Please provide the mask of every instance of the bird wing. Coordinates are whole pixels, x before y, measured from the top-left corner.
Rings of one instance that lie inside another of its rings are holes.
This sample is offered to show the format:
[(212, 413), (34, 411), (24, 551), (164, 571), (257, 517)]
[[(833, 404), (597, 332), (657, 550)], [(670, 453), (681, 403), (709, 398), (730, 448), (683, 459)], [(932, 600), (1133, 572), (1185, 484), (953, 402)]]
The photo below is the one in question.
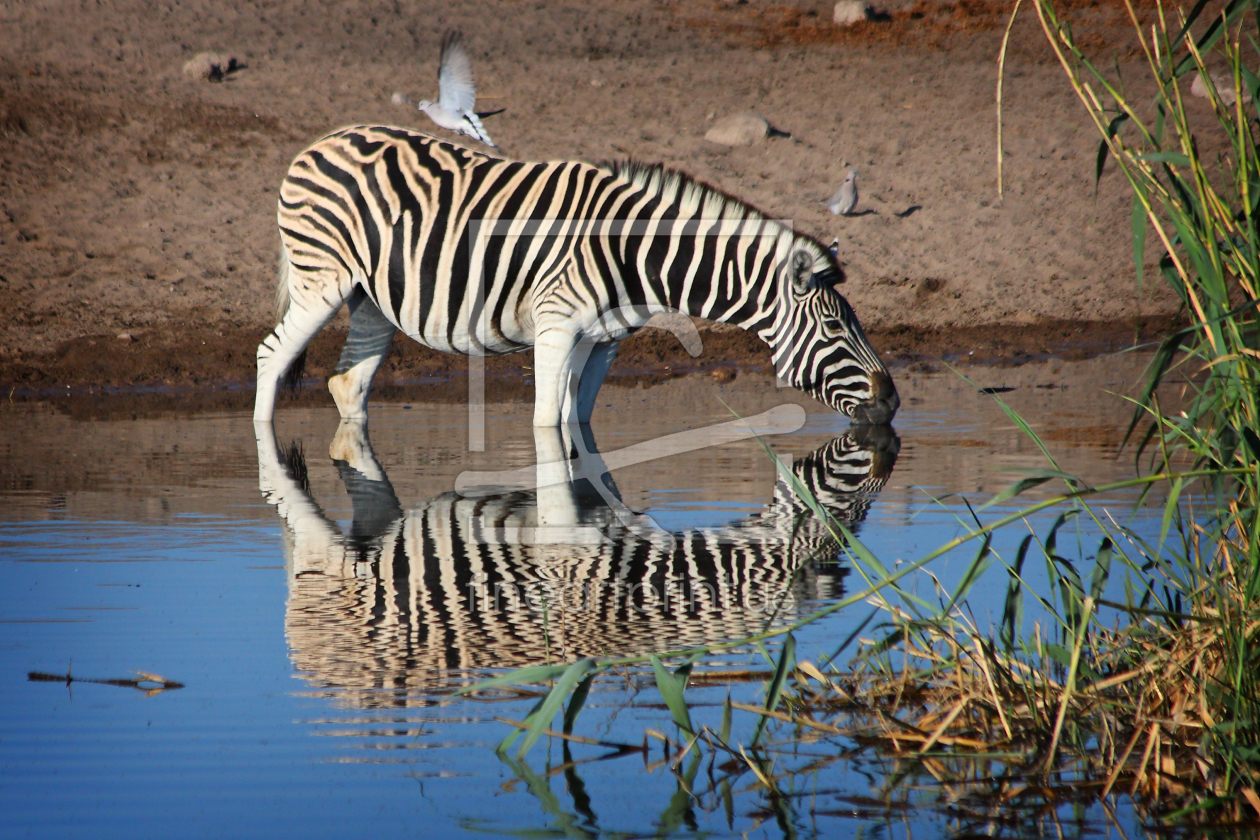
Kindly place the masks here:
[(475, 85), (471, 62), (464, 46), (462, 34), (456, 30), (446, 34), (443, 40), (439, 74), (439, 105), (453, 113), (461, 115), (473, 111), (475, 103)]
[(486, 132), (476, 113), (469, 111), (463, 115), (463, 119), (459, 131), (463, 134), (471, 136), (483, 143), (493, 148), (497, 148)]

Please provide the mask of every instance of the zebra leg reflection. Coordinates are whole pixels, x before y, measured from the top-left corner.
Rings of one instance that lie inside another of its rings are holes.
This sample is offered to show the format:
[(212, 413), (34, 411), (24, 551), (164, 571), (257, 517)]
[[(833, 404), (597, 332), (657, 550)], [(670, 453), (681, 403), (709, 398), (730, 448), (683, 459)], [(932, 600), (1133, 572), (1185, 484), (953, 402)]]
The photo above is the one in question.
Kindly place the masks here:
[(362, 474), (366, 479), (374, 481), (389, 481), (384, 470), (375, 457), (370, 441), (367, 424), (363, 419), (344, 419), (340, 422), (329, 448), (329, 457), (336, 462), (345, 462), (349, 467)]
[(388, 541), (385, 536), (400, 527), (405, 514), (385, 470), (378, 461), (372, 449), (366, 423), (353, 418), (340, 423), (329, 451), (352, 504), (353, 514), (349, 539), (358, 556), (367, 557), (378, 553)]
[(373, 378), (389, 351), (397, 328), (389, 321), (361, 287), (356, 287), (348, 302), (350, 310), (350, 327), (346, 342), (334, 371), (328, 382), (328, 387), (343, 419), (366, 418), (367, 402)]
[(660, 545), (673, 545), (673, 537), (647, 516), (633, 511), (624, 504), (607, 466), (595, 445), (589, 426), (585, 424), (566, 424), (559, 427), (538, 427), (534, 429), (537, 461), (535, 482), (539, 529), (533, 534), (537, 543), (585, 545), (597, 541), (608, 525), (616, 523), (627, 532)]
[[(569, 442), (558, 427), (534, 426), (534, 435), (536, 451), (538, 522), (540, 529), (563, 529), (578, 526), (581, 518), (575, 492), (569, 458), (570, 452)], [(558, 530), (556, 537), (562, 536)]]
[(254, 423), (259, 467), (259, 488), (265, 500), (274, 507), (286, 526), (285, 535), (286, 560), (291, 576), (311, 572), (344, 574), (345, 551), (340, 528), (326, 516), (320, 507), (311, 497), (306, 480), (305, 461), (297, 444), (282, 452), (276, 440), (273, 425), (268, 420)]

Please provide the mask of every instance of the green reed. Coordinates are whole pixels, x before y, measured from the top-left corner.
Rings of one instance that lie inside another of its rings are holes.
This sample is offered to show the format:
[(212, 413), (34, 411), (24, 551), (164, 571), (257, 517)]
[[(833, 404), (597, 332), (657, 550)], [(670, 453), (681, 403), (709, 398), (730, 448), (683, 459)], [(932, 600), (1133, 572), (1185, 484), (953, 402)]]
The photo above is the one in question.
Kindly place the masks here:
[[(1220, 470), (1190, 500), (1185, 482), (1170, 482), (1160, 541), (1171, 531), (1175, 534), (1174, 564), (1160, 571), (1176, 581), (1161, 624), (1170, 631), (1183, 614), (1209, 627), (1220, 672), (1194, 683), (1211, 724), (1204, 739), (1214, 786), (1224, 795), (1241, 792), (1259, 815), (1260, 802), (1253, 789), (1260, 744), (1260, 654), (1256, 637), (1260, 588), (1260, 411), (1260, 150), (1257, 146), (1260, 3), (1231, 0), (1212, 15), (1205, 15), (1206, 0), (1201, 0), (1186, 14), (1158, 3), (1144, 17), (1126, 0), (1145, 64), (1144, 84), (1155, 91), (1148, 101), (1130, 94), (1118, 73), (1110, 74), (1086, 57), (1052, 0), (1038, 0), (1036, 8), (1044, 32), (1101, 138), (1096, 178), (1108, 156), (1114, 158), (1133, 191), (1132, 233), (1139, 283), (1147, 231), (1153, 231), (1162, 250), (1160, 272), (1182, 300), (1189, 324), (1164, 340), (1157, 353), (1128, 432), (1149, 421), (1137, 447), (1138, 456), (1149, 447), (1153, 462), (1167, 472), (1170, 461), (1186, 458), (1197, 466)], [(1183, 412), (1162, 413), (1156, 394), (1161, 381), (1179, 367), (1189, 388)], [(1195, 79), (1207, 95), (1210, 119), (1195, 118), (1203, 111), (1185, 98)]]

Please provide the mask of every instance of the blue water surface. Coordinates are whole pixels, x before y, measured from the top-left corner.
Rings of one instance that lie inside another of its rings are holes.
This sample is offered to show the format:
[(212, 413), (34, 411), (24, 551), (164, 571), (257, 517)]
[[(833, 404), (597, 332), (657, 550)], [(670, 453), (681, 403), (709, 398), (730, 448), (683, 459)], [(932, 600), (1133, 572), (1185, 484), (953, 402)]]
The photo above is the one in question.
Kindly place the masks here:
[[(937, 797), (928, 776), (885, 798), (889, 765), (869, 755), (842, 756), (842, 738), (781, 747), (775, 758), (781, 768), (815, 767), (786, 780), (780, 796), (769, 796), (749, 771), (722, 787), (724, 758), (671, 766), (664, 744), (648, 730), (681, 739), (646, 667), (622, 669), (598, 678), (574, 732), (585, 738), (648, 749), (610, 757), (611, 747), (544, 738), (521, 760), (493, 749), (528, 713), (537, 697), (521, 694), (455, 698), (452, 688), (493, 672), (499, 653), (479, 661), (477, 649), (460, 653), (471, 666), (442, 674), (434, 662), (467, 628), (435, 611), (407, 618), (415, 599), (337, 600), (367, 573), (363, 563), (341, 563), (306, 615), (303, 591), (314, 568), (274, 501), (260, 490), (255, 430), (246, 410), (131, 419), (45, 417), (43, 406), (12, 411), (6, 433), (4, 508), (0, 518), (0, 833), (8, 838), (453, 836), (480, 833), (534, 836), (950, 837), (970, 830), (955, 812), (918, 806)], [(996, 410), (966, 415), (917, 407), (909, 400), (896, 425), (901, 449), (891, 476), (852, 525), (865, 545), (888, 565), (911, 561), (963, 532), (970, 515), (959, 494), (992, 493), (1014, 478), (994, 473), (993, 464), (1037, 466), (1039, 457)], [(404, 509), (442, 498), (461, 469), (526, 467), (535, 457), (525, 407), (504, 408), (486, 454), (465, 452), (460, 407), (374, 407), (371, 444)], [(773, 493), (775, 469), (754, 443), (614, 473), (626, 503), (668, 531), (719, 530), (761, 512)], [(324, 520), (348, 534), (365, 521), (347, 496), (348, 482), (325, 452), (336, 431), (335, 411), (292, 408), (277, 419), (277, 441), (303, 441), (310, 494)], [(718, 728), (725, 698), (760, 704), (763, 680), (734, 678), (698, 683), (687, 691), (694, 720)], [(821, 662), (872, 610), (860, 602), (796, 633), (797, 659)], [(995, 836), (1033, 836), (1061, 829), (1067, 837), (1114, 830), (1097, 805), (1077, 811), (1067, 805), (1025, 825), (998, 826)], [(816, 577), (778, 624), (862, 590), (858, 575), (835, 568)], [(847, 422), (814, 407), (802, 432), (773, 440), (776, 451), (799, 458), (847, 430)], [(1100, 478), (1126, 475), (1111, 457), (1113, 441), (1086, 438), (1064, 448), (1068, 461)], [(679, 417), (611, 423), (599, 433), (604, 451), (679, 427)], [(998, 561), (971, 598), (978, 622), (998, 621), (1007, 581)], [(753, 645), (703, 661), (701, 669), (766, 673), (772, 664)], [(137, 671), (177, 681), (184, 687), (155, 692), (82, 680), (127, 678)], [(379, 568), (389, 568), (418, 526), (373, 543)], [(947, 586), (957, 579), (976, 549), (969, 546), (930, 567)], [(1012, 529), (993, 542), (998, 557), (1009, 561), (1025, 530)], [(938, 597), (932, 577), (916, 573), (905, 585), (927, 599)], [(719, 404), (681, 425), (691, 428), (730, 419)], [(531, 641), (508, 641), (498, 662), (532, 655)], [(737, 713), (734, 739), (749, 744), (756, 717)], [(401, 624), (411, 636), (378, 648), (376, 638)], [(74, 682), (31, 682), (28, 672), (72, 675)], [(669, 625), (660, 625), (658, 650), (679, 646)], [(1117, 819), (1130, 831), (1140, 828), (1124, 805)], [(1098, 537), (1086, 530), (1080, 549), (1091, 556)], [(769, 743), (787, 742), (791, 732), (771, 728)], [(1029, 520), (1043, 534), (1054, 513)], [(1157, 529), (1153, 515), (1142, 514), (1137, 527)], [(564, 657), (550, 633), (546, 656)], [(1125, 512), (1131, 498), (1110, 499)]]

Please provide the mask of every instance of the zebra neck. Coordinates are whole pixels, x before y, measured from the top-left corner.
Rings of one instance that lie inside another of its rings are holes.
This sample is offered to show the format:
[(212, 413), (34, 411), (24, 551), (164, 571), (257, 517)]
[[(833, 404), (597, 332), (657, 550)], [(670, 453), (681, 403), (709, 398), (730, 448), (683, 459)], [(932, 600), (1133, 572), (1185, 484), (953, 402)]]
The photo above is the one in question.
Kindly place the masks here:
[(723, 224), (711, 224), (698, 235), (694, 234), (695, 250), (690, 256), (680, 247), (678, 257), (664, 271), (662, 279), (668, 305), (690, 316), (730, 324), (755, 334), (765, 343), (773, 347), (773, 339), (779, 328), (779, 278), (780, 252), (789, 251), (793, 232), (772, 221), (743, 219), (735, 220), (721, 219), (725, 226), (735, 230), (734, 235), (719, 233)]

